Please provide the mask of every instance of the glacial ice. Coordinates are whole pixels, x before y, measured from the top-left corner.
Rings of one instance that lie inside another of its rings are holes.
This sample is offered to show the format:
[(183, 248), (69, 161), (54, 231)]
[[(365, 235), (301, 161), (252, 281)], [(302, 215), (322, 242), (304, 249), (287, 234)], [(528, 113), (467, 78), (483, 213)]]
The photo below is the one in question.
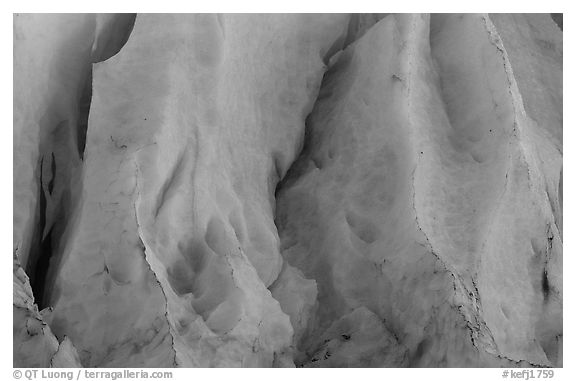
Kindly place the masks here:
[(562, 366), (562, 32), (548, 14), (351, 14), (234, 14), (52, 15), (14, 14), (14, 367), (439, 367)]

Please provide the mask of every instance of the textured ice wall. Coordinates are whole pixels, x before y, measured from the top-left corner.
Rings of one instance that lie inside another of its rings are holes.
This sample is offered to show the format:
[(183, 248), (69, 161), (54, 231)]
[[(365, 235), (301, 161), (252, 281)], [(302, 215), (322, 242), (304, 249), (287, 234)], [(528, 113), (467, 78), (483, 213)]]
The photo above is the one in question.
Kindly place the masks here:
[(549, 15), (274, 15), (138, 15), (88, 15), (15, 15), (14, 175), (14, 362), (16, 366), (407, 366), (465, 366), (562, 365), (562, 34)]
[[(55, 367), (78, 366), (77, 355), (69, 339), (62, 335), (60, 345), (47, 324), (52, 310), (43, 300), (50, 281), (48, 270), (49, 264), (56, 268), (57, 255), (51, 261), (52, 253), (59, 252), (68, 238), (67, 230), (72, 221), (71, 217), (81, 197), (80, 181), (87, 120), (90, 104), (92, 63), (104, 60), (117, 53), (127, 39), (135, 15), (14, 14), (14, 175), (13, 254), (15, 259), (14, 270), (14, 366)], [(39, 314), (36, 302), (43, 308)]]
[[(561, 135), (561, 125), (546, 125), (555, 134), (551, 137), (527, 116), (504, 47), (487, 15), (419, 15), (415, 16), (389, 16), (370, 29), (364, 37), (343, 51), (326, 73), (320, 95), (309, 120), (309, 135), (304, 151), (278, 193), (277, 221), (283, 245), (282, 253), (290, 264), (318, 283), (318, 310), (308, 326), (309, 334), (300, 342), (301, 351), (325, 353), (325, 332), (359, 308), (367, 308), (378, 316), (395, 342), (387, 348), (378, 343), (365, 359), (383, 351), (405, 351), (409, 366), (461, 366), (496, 365), (501, 358), (546, 365), (557, 364), (562, 332), (561, 307), (561, 240), (554, 213), (558, 200), (558, 180), (562, 162), (552, 138)], [(331, 338), (345, 344), (365, 329), (360, 319), (357, 326), (349, 325), (347, 334), (337, 333)], [(325, 356), (302, 357), (303, 365), (323, 366), (322, 361), (332, 362)], [(555, 94), (554, 83), (538, 86)], [(380, 365), (399, 365), (396, 359)], [(339, 349), (329, 352), (339, 357)], [(360, 360), (350, 365), (365, 365)]]

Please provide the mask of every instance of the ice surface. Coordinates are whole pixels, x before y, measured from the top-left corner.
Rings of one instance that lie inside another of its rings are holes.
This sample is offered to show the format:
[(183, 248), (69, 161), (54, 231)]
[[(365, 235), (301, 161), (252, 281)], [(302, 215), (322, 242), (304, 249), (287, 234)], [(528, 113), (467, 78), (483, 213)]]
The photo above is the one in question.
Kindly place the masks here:
[(363, 367), (562, 366), (562, 33), (549, 15), (409, 14), (229, 14), (14, 15), (14, 365), (36, 367)]

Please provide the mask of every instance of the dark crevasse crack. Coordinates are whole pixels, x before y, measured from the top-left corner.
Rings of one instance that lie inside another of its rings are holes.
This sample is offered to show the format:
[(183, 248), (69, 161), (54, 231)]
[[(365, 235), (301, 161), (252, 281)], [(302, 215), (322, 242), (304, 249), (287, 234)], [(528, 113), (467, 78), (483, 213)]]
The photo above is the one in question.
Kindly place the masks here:
[(48, 306), (52, 279), (60, 257), (59, 249), (61, 240), (68, 223), (68, 217), (75, 205), (76, 193), (81, 191), (81, 176), (92, 95), (92, 81), (93, 71), (92, 64), (105, 60), (118, 53), (128, 40), (136, 19), (136, 14), (123, 14), (109, 17), (108, 22), (96, 30), (92, 53), (88, 66), (84, 70), (84, 79), (79, 84), (80, 89), (76, 111), (76, 125), (73, 124), (71, 119), (56, 119), (59, 111), (55, 101), (40, 121), (41, 129), (41, 142), (39, 147), (40, 161), (38, 165), (39, 181), (36, 218), (31, 248), (24, 268), (29, 277), (35, 301), (40, 310)]
[(51, 164), (51, 178), (49, 182), (48, 183), (48, 192), (51, 196), (52, 195), (54, 188), (55, 179), (56, 173), (56, 161), (54, 153), (52, 151), (51, 155), (52, 159)]
[(32, 243), (29, 258), (27, 262), (25, 270), (29, 278), (35, 301), (41, 311), (43, 307), (43, 290), (45, 278), (47, 271), (47, 263), (52, 255), (51, 246), (51, 231), (48, 237), (43, 238), (46, 222), (46, 210), (47, 202), (43, 185), (43, 175), (44, 157), (42, 157), (39, 164), (40, 172), (38, 203), (38, 218), (33, 237), (34, 242)]
[(45, 300), (45, 291), (44, 286), (47, 278), (50, 261), (53, 255), (52, 236), (52, 228), (40, 244), (40, 250), (42, 254), (38, 259), (35, 270), (34, 281), (31, 285), (35, 296), (35, 301), (39, 309), (41, 310), (47, 306)]
[[(50, 275), (49, 271), (55, 252), (55, 246), (62, 233), (61, 226), (58, 222), (62, 220), (63, 213), (61, 208), (54, 209), (53, 205), (55, 201), (53, 195), (57, 186), (61, 186), (56, 181), (57, 166), (54, 152), (42, 156), (39, 165), (40, 172), (38, 202), (37, 207), (38, 219), (34, 232), (33, 241), (25, 270), (29, 277), (34, 299), (40, 310), (46, 307), (46, 299), (49, 280)], [(66, 194), (62, 195), (60, 191), (58, 193), (64, 203), (67, 201)]]
[(77, 139), (77, 148), (80, 159), (83, 160), (85, 148), (88, 123), (90, 108), (92, 97), (92, 78), (93, 74), (91, 68), (85, 82), (81, 97), (80, 98), (78, 106), (78, 113), (77, 131), (76, 135)]
[(550, 294), (550, 286), (548, 278), (547, 270), (545, 267), (542, 272), (541, 285), (544, 298), (544, 301), (547, 302)]

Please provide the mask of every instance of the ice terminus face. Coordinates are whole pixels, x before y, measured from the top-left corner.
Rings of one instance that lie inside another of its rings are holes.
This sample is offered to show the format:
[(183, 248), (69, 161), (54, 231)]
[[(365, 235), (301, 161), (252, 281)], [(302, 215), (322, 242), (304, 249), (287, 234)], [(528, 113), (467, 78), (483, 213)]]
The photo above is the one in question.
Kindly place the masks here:
[(427, 367), (562, 366), (562, 31), (549, 14), (330, 14), (50, 14), (14, 14), (14, 366), (157, 367)]

